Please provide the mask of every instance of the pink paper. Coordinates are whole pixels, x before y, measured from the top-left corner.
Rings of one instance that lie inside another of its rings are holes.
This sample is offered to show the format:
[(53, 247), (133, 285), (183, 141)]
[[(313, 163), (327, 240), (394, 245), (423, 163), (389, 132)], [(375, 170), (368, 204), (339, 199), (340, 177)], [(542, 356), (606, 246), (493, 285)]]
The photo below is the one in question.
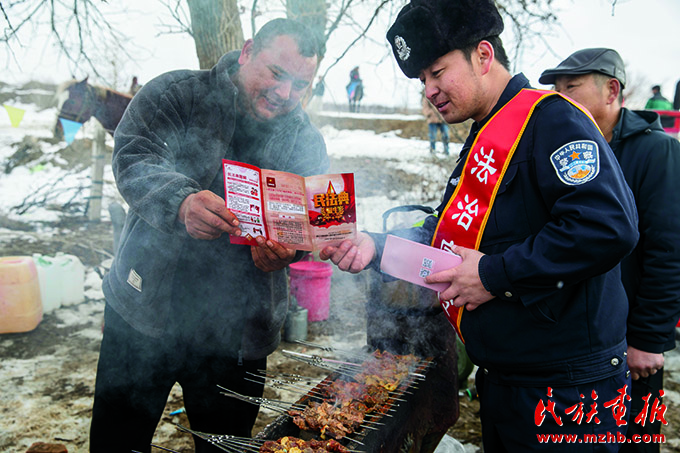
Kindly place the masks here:
[(434, 273), (449, 269), (458, 265), (463, 261), (459, 256), (446, 251), (388, 234), (381, 262), (381, 270), (388, 275), (437, 291), (444, 291), (450, 283), (438, 283), (430, 284), (425, 282), (425, 277)]

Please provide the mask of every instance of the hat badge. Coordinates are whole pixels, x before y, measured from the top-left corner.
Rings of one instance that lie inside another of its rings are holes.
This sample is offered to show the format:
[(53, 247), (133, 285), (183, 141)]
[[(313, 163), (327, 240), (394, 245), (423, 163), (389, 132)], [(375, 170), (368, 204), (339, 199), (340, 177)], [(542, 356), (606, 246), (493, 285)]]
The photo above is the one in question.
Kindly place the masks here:
[(394, 39), (395, 46), (397, 51), (398, 56), (403, 62), (409, 58), (411, 52), (411, 48), (407, 44), (403, 37), (396, 35)]

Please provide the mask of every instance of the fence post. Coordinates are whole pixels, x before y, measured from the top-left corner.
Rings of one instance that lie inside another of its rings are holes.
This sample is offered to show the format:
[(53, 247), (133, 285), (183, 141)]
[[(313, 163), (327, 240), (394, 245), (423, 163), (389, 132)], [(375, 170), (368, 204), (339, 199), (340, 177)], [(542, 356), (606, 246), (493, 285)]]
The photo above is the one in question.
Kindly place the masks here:
[(101, 217), (101, 213), (103, 189), (103, 175), (105, 152), (105, 145), (106, 133), (104, 129), (98, 121), (94, 121), (95, 132), (92, 144), (92, 178), (88, 207), (88, 219), (91, 221), (100, 221)]

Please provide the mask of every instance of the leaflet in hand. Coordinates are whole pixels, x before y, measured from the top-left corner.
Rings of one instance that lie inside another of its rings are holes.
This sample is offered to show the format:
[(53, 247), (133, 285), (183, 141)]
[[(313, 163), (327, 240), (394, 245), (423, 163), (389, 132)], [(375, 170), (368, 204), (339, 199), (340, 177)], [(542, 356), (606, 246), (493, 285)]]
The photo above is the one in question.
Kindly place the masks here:
[(302, 177), (292, 173), (263, 169), (249, 164), (227, 160), (223, 160), (226, 206), (240, 221), (241, 236), (230, 236), (231, 244), (245, 244), (254, 245), (257, 235), (276, 241), (289, 248), (308, 251), (318, 250), (328, 245), (336, 245), (346, 239), (353, 239), (356, 234), (356, 212), (354, 182), (354, 175), (350, 173), (321, 175)]
[(438, 291), (443, 291), (451, 285), (448, 283), (426, 283), (425, 278), (431, 274), (452, 268), (460, 264), (462, 260), (460, 256), (443, 250), (388, 234), (386, 241), (380, 266), (383, 272), (394, 277), (428, 288)]

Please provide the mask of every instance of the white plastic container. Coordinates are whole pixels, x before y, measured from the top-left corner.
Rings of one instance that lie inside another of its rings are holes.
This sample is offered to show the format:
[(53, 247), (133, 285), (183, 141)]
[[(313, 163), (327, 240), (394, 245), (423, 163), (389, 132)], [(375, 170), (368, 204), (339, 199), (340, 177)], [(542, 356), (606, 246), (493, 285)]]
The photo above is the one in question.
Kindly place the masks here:
[(55, 267), (54, 257), (46, 256), (34, 253), (33, 258), (37, 271), (40, 289), (43, 311), (46, 314), (61, 306), (62, 300), (62, 282), (58, 275), (58, 271)]
[(55, 257), (55, 265), (59, 270), (62, 277), (62, 305), (71, 305), (78, 304), (84, 301), (84, 292), (85, 268), (79, 259), (75, 256), (61, 253), (57, 253)]
[(41, 322), (43, 314), (37, 272), (34, 262), (30, 256), (10, 256), (8, 257), (0, 257), (0, 333), (8, 333), (27, 332), (33, 330)]
[(74, 305), (84, 301), (84, 292), (85, 270), (83, 265), (76, 256), (62, 253), (57, 253), (55, 257), (35, 254), (33, 258), (38, 272), (44, 313), (48, 313), (63, 305)]

